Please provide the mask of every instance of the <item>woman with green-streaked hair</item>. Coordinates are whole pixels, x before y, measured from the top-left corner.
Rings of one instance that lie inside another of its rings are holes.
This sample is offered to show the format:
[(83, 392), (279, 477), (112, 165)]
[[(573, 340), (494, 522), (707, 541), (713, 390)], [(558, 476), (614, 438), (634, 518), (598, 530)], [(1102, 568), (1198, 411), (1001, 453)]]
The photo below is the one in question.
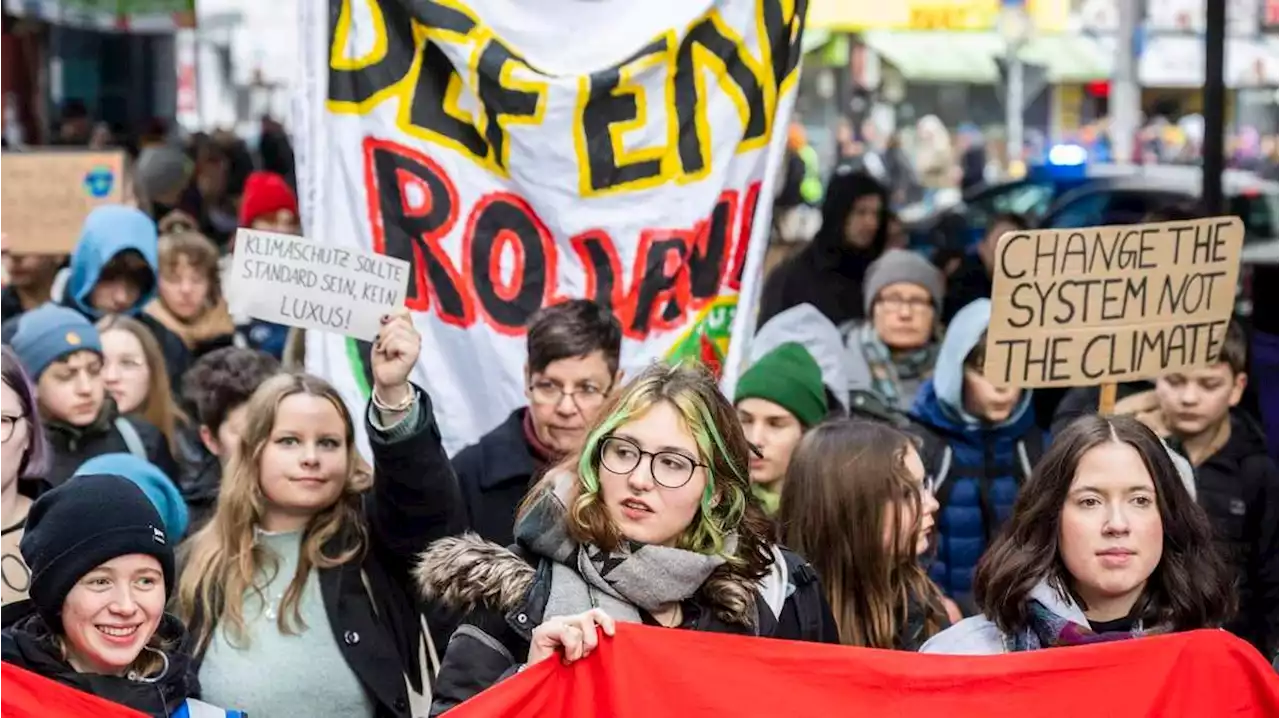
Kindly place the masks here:
[(771, 523), (751, 493), (747, 467), (750, 448), (733, 407), (720, 393), (714, 380), (701, 366), (654, 364), (634, 379), (601, 410), (580, 451), (550, 471), (530, 492), (517, 516), (514, 547), (505, 548), (470, 535), (440, 540), (424, 553), (416, 577), (425, 596), (463, 612), (467, 617), (449, 643), (433, 693), (432, 715), (437, 715), (529, 665), (555, 655), (568, 662), (587, 656), (602, 640), (596, 628), (611, 636), (617, 621), (717, 632), (837, 643), (836, 626), (813, 568), (773, 542)]

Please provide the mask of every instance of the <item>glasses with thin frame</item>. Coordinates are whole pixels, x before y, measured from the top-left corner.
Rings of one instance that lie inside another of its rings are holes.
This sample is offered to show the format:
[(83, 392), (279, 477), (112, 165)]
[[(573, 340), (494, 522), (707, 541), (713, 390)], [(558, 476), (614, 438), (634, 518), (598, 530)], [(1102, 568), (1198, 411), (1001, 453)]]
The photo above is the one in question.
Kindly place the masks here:
[(611, 436), (606, 438), (600, 443), (599, 456), (602, 467), (616, 474), (629, 474), (637, 469), (645, 457), (649, 458), (650, 475), (657, 484), (666, 488), (676, 489), (682, 487), (689, 482), (696, 468), (707, 466), (684, 454), (670, 451), (646, 452), (634, 442), (623, 437)]
[(568, 391), (563, 386), (556, 382), (548, 380), (540, 380), (530, 385), (530, 392), (533, 402), (540, 405), (558, 405), (567, 395), (575, 405), (582, 409), (594, 408), (601, 405), (608, 393), (609, 389), (602, 389), (592, 383), (584, 384), (572, 391)]
[(24, 415), (0, 415), (0, 443), (6, 443), (12, 438), (18, 421), (26, 419)]

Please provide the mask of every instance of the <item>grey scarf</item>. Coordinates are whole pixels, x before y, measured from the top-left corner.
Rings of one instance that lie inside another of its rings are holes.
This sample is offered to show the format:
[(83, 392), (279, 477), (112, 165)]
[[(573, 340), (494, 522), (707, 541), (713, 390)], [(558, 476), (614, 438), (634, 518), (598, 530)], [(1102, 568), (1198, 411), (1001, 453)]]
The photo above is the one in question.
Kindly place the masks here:
[[(607, 552), (595, 546), (579, 544), (567, 533), (565, 499), (576, 478), (566, 472), (557, 477), (553, 489), (545, 491), (515, 526), (516, 541), (552, 564), (551, 586), (544, 618), (572, 615), (599, 607), (616, 620), (641, 622), (640, 609), (652, 613), (693, 596), (715, 569), (725, 562), (723, 558), (680, 549), (626, 542), (616, 552)], [(731, 536), (726, 549), (733, 552), (736, 540)]]

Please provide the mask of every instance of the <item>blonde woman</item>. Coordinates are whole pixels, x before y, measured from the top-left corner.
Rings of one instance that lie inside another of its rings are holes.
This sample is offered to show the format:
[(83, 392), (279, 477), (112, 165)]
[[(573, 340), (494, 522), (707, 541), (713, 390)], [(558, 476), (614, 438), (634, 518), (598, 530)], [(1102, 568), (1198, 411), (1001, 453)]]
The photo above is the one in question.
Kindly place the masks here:
[(115, 402), (120, 414), (135, 414), (145, 419), (162, 433), (173, 456), (181, 456), (179, 433), (189, 421), (174, 399), (169, 376), (160, 347), (150, 330), (138, 320), (122, 315), (110, 315), (99, 321), (97, 326), (103, 349), (103, 362), (102, 375), (107, 393)]
[(433, 637), (422, 630), (418, 603), (410, 590), (410, 564), (430, 541), (462, 530), (465, 522), (459, 490), (442, 445), (427, 394), (407, 381), (422, 345), (406, 309), (387, 317), (372, 351), (373, 391), (365, 423), (374, 459), (373, 477), (360, 471), (353, 422), (337, 392), (323, 380), (303, 374), (282, 374), (263, 382), (249, 401), (239, 445), (225, 471), (214, 518), (191, 539), (178, 589), (178, 613), (192, 634), (204, 698), (214, 702), (231, 698), (250, 715), (363, 716), (409, 716), (413, 700), (430, 694), (431, 655), (447, 636), (442, 630)]

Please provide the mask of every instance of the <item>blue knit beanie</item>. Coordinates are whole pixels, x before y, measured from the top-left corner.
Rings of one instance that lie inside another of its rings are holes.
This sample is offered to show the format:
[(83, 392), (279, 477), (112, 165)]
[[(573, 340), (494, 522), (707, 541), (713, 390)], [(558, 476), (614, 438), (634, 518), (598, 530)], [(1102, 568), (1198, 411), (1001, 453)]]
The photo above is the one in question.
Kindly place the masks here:
[(101, 355), (103, 351), (98, 331), (88, 319), (74, 309), (50, 303), (19, 316), (17, 330), (10, 344), (33, 381), (38, 381), (43, 372), (53, 363), (79, 351), (88, 350)]
[(175, 541), (181, 540), (187, 530), (189, 518), (187, 506), (174, 482), (158, 467), (146, 460), (127, 453), (111, 453), (97, 456), (82, 464), (72, 477), (88, 475), (117, 475), (128, 479), (140, 487), (154, 506), (162, 519), (166, 533)]

